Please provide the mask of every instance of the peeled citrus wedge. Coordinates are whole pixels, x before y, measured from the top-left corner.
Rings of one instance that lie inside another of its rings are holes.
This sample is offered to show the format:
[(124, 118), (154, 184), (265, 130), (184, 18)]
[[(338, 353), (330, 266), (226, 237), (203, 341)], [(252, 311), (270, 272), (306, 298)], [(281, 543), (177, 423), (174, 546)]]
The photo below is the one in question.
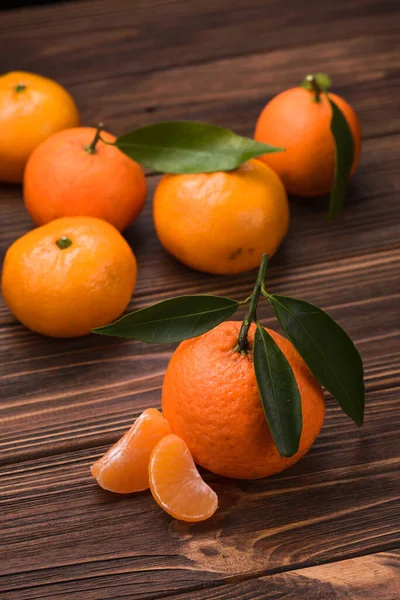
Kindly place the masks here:
[(157, 409), (151, 408), (145, 410), (118, 442), (109, 449), (104, 456), (95, 462), (91, 468), (91, 473), (101, 487), (112, 492), (123, 493), (130, 493), (149, 489), (149, 474), (148, 467), (151, 454), (154, 447), (163, 437), (171, 433), (171, 429), (167, 421)]
[(184, 441), (174, 434), (170, 434), (159, 441), (152, 452), (149, 464), (149, 471), (150, 489), (155, 500), (168, 514), (177, 519), (190, 522), (194, 522), (206, 520), (214, 514), (218, 505), (218, 499), (216, 494), (204, 481), (198, 472), (188, 447)]

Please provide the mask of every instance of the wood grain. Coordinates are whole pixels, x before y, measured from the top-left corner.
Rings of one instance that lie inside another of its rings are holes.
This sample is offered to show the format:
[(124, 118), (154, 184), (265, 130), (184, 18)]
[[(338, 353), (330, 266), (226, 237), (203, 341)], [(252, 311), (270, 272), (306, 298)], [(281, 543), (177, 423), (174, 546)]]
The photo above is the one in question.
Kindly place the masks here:
[[(400, 551), (393, 551), (346, 560), (336, 563), (317, 566), (261, 578), (231, 585), (171, 596), (169, 600), (280, 600), (287, 597), (299, 600), (336, 600), (346, 598), (346, 600), (364, 600), (368, 598), (375, 598), (381, 600), (395, 600), (398, 596), (398, 585), (400, 573)], [(129, 590), (127, 586), (125, 598), (129, 598)]]
[(107, 586), (114, 576), (129, 572), (133, 598), (157, 597), (166, 591), (204, 582), (214, 583), (223, 579), (255, 572), (271, 573), (283, 568), (304, 566), (396, 546), (400, 538), (395, 526), (399, 506), (397, 475), (400, 461), (396, 417), (396, 400), (398, 389), (374, 395), (372, 404), (374, 416), (359, 433), (345, 424), (343, 414), (335, 409), (330, 410), (325, 427), (314, 448), (300, 463), (278, 476), (254, 482), (230, 481), (208, 474), (204, 476), (219, 494), (220, 507), (215, 517), (206, 523), (193, 525), (175, 522), (158, 508), (148, 493), (125, 497), (102, 492), (90, 477), (89, 464), (97, 457), (100, 449), (87, 449), (22, 463), (13, 468), (6, 466), (1, 469), (2, 478), (0, 505), (8, 507), (0, 516), (2, 534), (2, 584), (5, 591), (27, 587), (25, 571), (29, 571), (36, 586), (53, 585), (54, 592), (68, 581), (71, 594), (81, 592), (97, 578), (96, 586)]
[[(333, 224), (326, 221), (327, 198), (307, 201), (291, 198), (291, 230), (268, 270), (269, 290), (306, 299), (326, 309), (353, 337), (364, 359), (367, 395), (365, 425), (358, 430), (327, 394), (327, 418), (315, 446), (303, 460), (278, 476), (255, 482), (228, 481), (205, 472), (205, 478), (219, 494), (220, 507), (212, 521), (194, 525), (175, 522), (157, 507), (148, 492), (124, 498), (101, 491), (90, 477), (89, 466), (127, 428), (144, 407), (159, 406), (162, 376), (174, 346), (154, 346), (93, 336), (72, 340), (52, 340), (33, 334), (16, 321), (0, 302), (0, 598), (6, 600), (107, 600), (171, 598), (175, 600), (276, 600), (287, 597), (311, 600), (395, 600), (399, 576), (400, 512), (398, 477), (400, 458), (400, 319), (399, 298), (400, 226), (398, 217), (400, 134), (398, 95), (400, 83), (399, 31), (400, 14), (397, 0), (339, 0), (333, 3), (261, 0), (136, 0), (86, 0), (2, 13), (0, 21), (0, 72), (20, 68), (42, 73), (67, 85), (77, 101), (84, 125), (103, 120), (114, 134), (154, 120), (185, 119), (212, 121), (249, 136), (264, 102), (282, 89), (296, 85), (307, 71), (326, 71), (333, 77), (335, 90), (354, 105), (362, 121), (364, 142), (360, 166), (350, 185), (346, 209)], [(254, 272), (234, 277), (214, 277), (189, 270), (166, 254), (157, 241), (152, 223), (151, 199), (160, 177), (149, 173), (149, 196), (142, 216), (125, 234), (139, 261), (139, 278), (131, 310), (177, 294), (210, 292), (242, 299), (253, 285)], [(1, 185), (0, 256), (15, 239), (33, 227), (24, 209), (20, 187)], [(277, 326), (269, 309), (263, 308), (259, 315), (265, 324)]]
[(134, 10), (129, 0), (89, 0), (80, 2), (68, 2), (61, 7), (53, 6), (30, 9), (3, 15), (0, 22), (1, 44), (7, 52), (1, 53), (2, 71), (13, 70), (17, 64), (35, 72), (39, 66), (43, 72), (65, 84), (109, 78), (128, 73), (141, 73), (222, 58), (271, 51), (278, 48), (296, 48), (327, 40), (338, 42), (353, 37), (397, 31), (399, 22), (397, 0), (341, 0), (323, 5), (317, 0), (308, 0), (306, 9), (295, 0), (286, 0), (284, 11), (279, 0), (247, 0), (245, 4), (239, 0), (190, 0), (184, 4), (179, 0), (136, 0)]

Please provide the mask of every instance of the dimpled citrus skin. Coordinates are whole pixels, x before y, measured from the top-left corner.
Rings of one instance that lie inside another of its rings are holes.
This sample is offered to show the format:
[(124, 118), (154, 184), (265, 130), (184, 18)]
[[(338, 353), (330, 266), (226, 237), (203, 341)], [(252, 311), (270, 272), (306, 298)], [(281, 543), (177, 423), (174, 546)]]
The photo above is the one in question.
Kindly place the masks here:
[[(261, 159), (276, 171), (282, 180), (288, 193), (300, 196), (316, 196), (328, 193), (332, 189), (335, 160), (335, 149), (333, 137), (330, 130), (331, 106), (323, 93), (319, 102), (313, 102), (313, 93), (301, 87), (297, 87), (285, 91), (274, 97), (265, 107), (258, 120), (254, 136), (256, 140), (285, 148), (286, 152), (266, 154)], [(329, 97), (335, 102), (343, 113), (353, 134), (355, 150), (352, 173), (356, 170), (359, 159), (361, 147), (361, 130), (357, 116), (353, 109), (344, 99), (330, 92)]]
[[(79, 125), (79, 116), (77, 108), (73, 99), (65, 89), (53, 80), (31, 73), (17, 71), (7, 73), (0, 76), (0, 180), (10, 182), (21, 182), (25, 165), (31, 153), (38, 145), (55, 132), (70, 127), (75, 127)], [(16, 91), (16, 86), (27, 86), (21, 91)]]
[(185, 264), (195, 269), (216, 274), (234, 274), (249, 270), (258, 266), (263, 253), (274, 254), (286, 234), (289, 222), (289, 207), (284, 187), (276, 174), (260, 161), (250, 160), (231, 172), (170, 175), (164, 175), (157, 187), (154, 199), (154, 221), (157, 234), (165, 249)]
[[(53, 135), (35, 149), (28, 161), (24, 176), (24, 195), (25, 205), (31, 217), (37, 225), (42, 225), (60, 217), (71, 216), (89, 216), (101, 218), (109, 222), (122, 231), (139, 215), (143, 207), (147, 189), (144, 173), (141, 166), (112, 145), (108, 145), (100, 141), (96, 144), (94, 154), (84, 149), (92, 143), (96, 132), (96, 128), (82, 127), (65, 130)], [(108, 142), (114, 142), (116, 137), (102, 130), (101, 137)]]
[[(104, 325), (116, 319), (123, 312), (130, 300), (135, 286), (137, 270), (135, 258), (131, 249), (119, 232), (110, 224), (102, 220), (88, 217), (71, 217), (57, 220), (29, 232), (14, 242), (6, 253), (2, 276), (2, 289), (4, 300), (15, 317), (33, 331), (55, 337), (74, 337), (89, 334), (92, 328)], [(60, 249), (55, 242), (65, 236), (73, 242), (68, 248)]]
[[(233, 478), (256, 479), (280, 472), (299, 460), (312, 446), (323, 424), (325, 413), (325, 404), (322, 389), (290, 342), (275, 332), (267, 329), (291, 365), (301, 394), (303, 425), (298, 453), (289, 458), (281, 457), (275, 447), (263, 411), (257, 386), (251, 354), (245, 355), (235, 351), (241, 322), (225, 322), (201, 336), (182, 342), (172, 356), (165, 375), (162, 392), (162, 404), (163, 414), (169, 422), (174, 433), (186, 441), (196, 463), (217, 474)], [(252, 346), (255, 329), (254, 323), (250, 328), (249, 341)]]

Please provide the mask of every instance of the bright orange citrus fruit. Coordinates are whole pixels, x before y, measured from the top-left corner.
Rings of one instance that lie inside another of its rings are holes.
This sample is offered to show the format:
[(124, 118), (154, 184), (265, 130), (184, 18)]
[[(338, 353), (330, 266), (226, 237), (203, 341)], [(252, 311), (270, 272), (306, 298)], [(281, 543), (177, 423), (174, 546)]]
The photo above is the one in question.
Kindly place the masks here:
[(112, 492), (123, 493), (130, 493), (144, 490), (149, 488), (149, 462), (151, 453), (155, 445), (165, 436), (171, 433), (171, 428), (166, 420), (157, 409), (151, 408), (145, 410), (138, 418), (127, 432), (97, 461), (91, 466), (91, 473), (101, 487)]
[[(120, 230), (124, 230), (139, 214), (143, 207), (146, 195), (146, 183), (143, 168), (113, 145), (108, 145), (99, 140), (92, 149), (91, 145), (96, 135), (96, 129), (84, 127), (65, 130), (55, 134), (39, 145), (29, 158), (24, 175), (24, 199), (27, 210), (36, 224), (41, 225), (60, 217), (73, 216), (90, 216), (104, 219)], [(107, 142), (114, 142), (116, 137), (102, 130), (101, 137)]]
[[(301, 87), (297, 87), (285, 91), (274, 97), (265, 107), (258, 120), (254, 136), (256, 140), (285, 148), (285, 152), (265, 154), (261, 159), (276, 171), (282, 180), (288, 193), (300, 196), (316, 196), (328, 193), (332, 187), (334, 174), (335, 156), (334, 140), (330, 130), (331, 108), (325, 94), (321, 94), (319, 103), (314, 100), (314, 93)], [(361, 131), (356, 113), (348, 103), (336, 94), (330, 93), (328, 95), (342, 111), (353, 134), (355, 150), (352, 173), (356, 170), (360, 154), (361, 142)]]
[(125, 240), (113, 226), (103, 220), (87, 217), (72, 217), (57, 220), (29, 232), (14, 242), (6, 253), (2, 277), (2, 291), (6, 303), (16, 318), (33, 331), (55, 337), (73, 337), (88, 334), (93, 328), (107, 324), (116, 319), (123, 312), (130, 300), (135, 286), (137, 269), (134, 254)]
[(155, 447), (151, 455), (149, 466), (150, 489), (155, 500), (168, 514), (177, 519), (190, 522), (202, 521), (212, 516), (216, 511), (218, 504), (218, 499), (216, 494), (204, 481), (198, 472), (186, 443), (176, 435), (172, 434), (161, 439)]
[(165, 249), (185, 264), (195, 269), (216, 274), (235, 274), (257, 267), (264, 253), (274, 254), (286, 234), (289, 222), (289, 207), (284, 187), (275, 172), (258, 160), (250, 160), (234, 171), (196, 174), (164, 175), (157, 188), (154, 199), (154, 221), (157, 234)]
[(35, 74), (17, 71), (4, 74), (0, 76), (0, 180), (11, 182), (21, 182), (25, 165), (31, 153), (38, 145), (55, 132), (70, 127), (76, 127), (79, 123), (78, 111), (74, 101), (69, 93), (55, 81)]
[[(301, 394), (303, 426), (298, 452), (290, 458), (281, 457), (274, 444), (262, 407), (257, 385), (251, 353), (243, 354), (235, 351), (241, 322), (232, 321), (223, 323), (203, 335), (182, 342), (172, 356), (165, 375), (162, 392), (162, 403), (163, 413), (175, 434), (185, 440), (196, 463), (218, 474), (234, 478), (252, 479), (265, 477), (283, 470), (299, 460), (312, 446), (323, 424), (325, 412), (325, 403), (321, 387), (290, 342), (273, 331), (268, 330), (292, 367)], [(252, 348), (255, 329), (254, 323), (249, 330), (249, 343)]]

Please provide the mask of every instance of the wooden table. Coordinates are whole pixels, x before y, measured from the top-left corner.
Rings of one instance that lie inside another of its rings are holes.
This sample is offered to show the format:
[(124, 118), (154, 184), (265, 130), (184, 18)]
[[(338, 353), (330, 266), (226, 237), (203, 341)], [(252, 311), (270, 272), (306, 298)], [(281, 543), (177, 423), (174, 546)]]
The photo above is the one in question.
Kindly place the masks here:
[[(102, 491), (89, 475), (89, 465), (115, 441), (145, 407), (159, 406), (162, 377), (173, 348), (92, 336), (71, 340), (54, 340), (35, 335), (16, 322), (3, 303), (0, 314), (2, 344), (0, 466), (0, 599), (111, 600), (170, 598), (174, 600), (333, 599), (395, 600), (399, 592), (399, 436), (400, 335), (399, 322), (400, 64), (399, 41), (400, 13), (398, 0), (339, 0), (335, 2), (278, 0), (94, 0), (0, 13), (0, 72), (22, 68), (55, 78), (68, 87), (78, 103), (84, 125), (93, 125), (101, 120), (116, 134), (142, 124), (168, 119), (203, 119), (251, 136), (258, 112), (272, 95), (299, 82), (307, 72), (325, 71), (332, 76), (336, 92), (346, 97), (358, 111), (363, 128), (364, 145), (360, 167), (350, 186), (347, 208), (333, 224), (326, 221), (326, 202), (292, 202), (291, 228), (283, 246), (271, 263), (268, 276), (270, 290), (310, 300), (327, 310), (352, 335), (364, 359), (367, 394), (365, 424), (359, 431), (328, 396), (326, 423), (313, 449), (302, 461), (281, 475), (255, 482), (231, 481), (210, 475), (205, 476), (220, 496), (220, 509), (211, 521), (194, 525), (172, 521), (146, 493), (124, 498)], [(212, 277), (189, 270), (172, 259), (158, 245), (151, 219), (151, 198), (159, 177), (150, 173), (147, 206), (139, 221), (125, 233), (140, 262), (138, 283), (131, 309), (178, 294), (211, 292), (243, 298), (252, 285), (254, 272), (235, 277)], [(1, 251), (33, 226), (23, 207), (20, 187), (1, 186)], [(275, 322), (267, 308), (260, 316), (267, 325)]]

